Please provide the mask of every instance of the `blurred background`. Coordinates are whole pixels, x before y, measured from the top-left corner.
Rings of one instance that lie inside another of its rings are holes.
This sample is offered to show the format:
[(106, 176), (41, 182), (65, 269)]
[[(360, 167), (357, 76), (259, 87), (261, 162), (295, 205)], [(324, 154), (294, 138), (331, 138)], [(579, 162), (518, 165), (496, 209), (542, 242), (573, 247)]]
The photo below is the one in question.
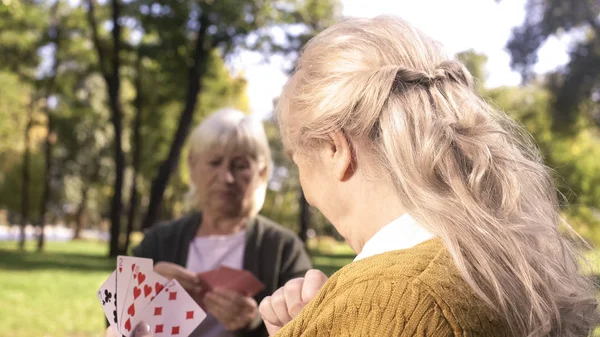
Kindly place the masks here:
[(585, 272), (600, 274), (596, 248), (600, 242), (600, 3), (596, 0), (395, 0), (0, 0), (0, 336), (103, 336), (104, 320), (95, 292), (114, 267), (116, 255), (127, 253), (142, 237), (143, 230), (162, 220), (176, 218), (186, 211), (183, 197), (187, 191), (186, 140), (190, 129), (212, 111), (222, 107), (234, 107), (263, 119), (272, 147), (274, 168), (262, 214), (296, 231), (306, 243), (316, 266), (330, 274), (353, 259), (354, 255), (320, 213), (308, 206), (303, 198), (294, 166), (285, 157), (272, 116), (273, 106), (301, 48), (309, 38), (344, 16), (370, 17), (385, 13), (401, 16), (444, 44), (449, 52), (463, 61), (477, 79), (480, 93), (531, 131), (555, 177), (563, 197), (563, 213), (572, 225), (593, 247), (584, 249), (590, 263)]

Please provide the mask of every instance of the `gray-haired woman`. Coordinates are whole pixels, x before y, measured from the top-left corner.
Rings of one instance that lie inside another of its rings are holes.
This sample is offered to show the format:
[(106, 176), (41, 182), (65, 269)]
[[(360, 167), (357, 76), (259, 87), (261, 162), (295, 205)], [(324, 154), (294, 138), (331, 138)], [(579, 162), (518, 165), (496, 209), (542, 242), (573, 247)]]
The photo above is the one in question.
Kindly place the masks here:
[(203, 291), (197, 279), (197, 273), (214, 269), (221, 265), (250, 271), (265, 284), (265, 289), (252, 298), (225, 290), (217, 290), (207, 293), (201, 303), (209, 315), (191, 336), (221, 337), (228, 336), (264, 336), (268, 335), (257, 309), (257, 303), (290, 280), (304, 275), (311, 267), (311, 263), (302, 243), (293, 232), (257, 214), (263, 206), (271, 164), (271, 156), (266, 134), (260, 122), (236, 110), (224, 109), (212, 114), (191, 133), (188, 161), (191, 184), (189, 199), (199, 211), (179, 219), (155, 226), (145, 234), (142, 243), (133, 250), (135, 256), (154, 259), (156, 272), (170, 279), (176, 278), (193, 297)]

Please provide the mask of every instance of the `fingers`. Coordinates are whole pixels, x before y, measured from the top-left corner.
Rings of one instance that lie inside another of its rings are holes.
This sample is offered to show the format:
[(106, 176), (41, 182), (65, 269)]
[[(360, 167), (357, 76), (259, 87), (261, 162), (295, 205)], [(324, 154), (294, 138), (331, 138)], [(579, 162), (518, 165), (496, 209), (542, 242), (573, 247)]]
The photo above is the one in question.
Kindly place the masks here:
[(209, 295), (219, 297), (223, 300), (225, 301), (234, 302), (238, 302), (242, 300), (245, 296), (241, 295), (238, 293), (234, 291), (226, 289), (220, 288), (214, 288), (209, 294)]
[(316, 296), (327, 281), (327, 276), (319, 270), (309, 270), (306, 274), (304, 278), (293, 279), (289, 281), (270, 296), (266, 297), (260, 304), (259, 311), (270, 334), (273, 334), (299, 314), (306, 304), (312, 300)]
[(292, 318), (296, 316), (302, 309), (305, 305), (305, 304), (302, 298), (303, 283), (306, 283), (305, 279), (301, 278), (296, 278), (298, 279), (293, 279), (287, 282), (283, 288), (283, 292), (289, 316)]
[(202, 288), (197, 274), (193, 273), (179, 265), (173, 263), (167, 262), (159, 262), (154, 265), (154, 271), (164, 277), (170, 279), (176, 279), (189, 294), (193, 296), (200, 294), (202, 292)]
[(111, 326), (109, 326), (106, 331), (105, 333), (105, 337), (117, 337), (117, 333), (116, 335), (114, 328)]
[(319, 270), (315, 269), (311, 269), (305, 274), (304, 281), (301, 294), (302, 302), (307, 303), (311, 301), (320, 291), (324, 284), (327, 282), (328, 278), (324, 273)]
[[(279, 319), (274, 310), (272, 304), (272, 297), (267, 295), (261, 302), (259, 306), (259, 312), (261, 315), (270, 334), (273, 334), (282, 327), (283, 324), (279, 321)], [(271, 329), (268, 328), (271, 327)]]
[(231, 297), (215, 291), (210, 291), (212, 292), (207, 293), (204, 298), (204, 302), (207, 306), (214, 307), (222, 308), (226, 310), (232, 309), (236, 309), (232, 302)]
[(281, 326), (288, 322), (292, 319), (292, 316), (290, 315), (286, 301), (284, 290), (285, 286), (280, 288), (273, 293), (271, 297), (271, 305), (276, 315), (278, 320), (281, 324)]
[(204, 304), (208, 312), (212, 314), (225, 326), (227, 330), (232, 331), (240, 329), (249, 325), (257, 315), (258, 306), (256, 302), (252, 297), (244, 296), (232, 291), (223, 289), (216, 289), (207, 294), (204, 299)]
[(273, 335), (283, 327), (287, 322), (291, 321), (293, 314), (296, 315), (303, 306), (304, 305), (292, 304), (290, 306), (291, 310), (288, 310), (288, 305), (285, 303), (286, 299), (286, 292), (289, 299), (292, 301), (300, 303), (301, 284), (304, 279), (298, 278), (300, 279), (291, 280), (283, 287), (274, 292), (273, 295), (265, 297), (261, 302), (259, 307), (259, 311), (263, 319), (269, 335)]
[(153, 337), (153, 335), (151, 332), (150, 326), (144, 322), (140, 322), (136, 327), (133, 332), (131, 336), (132, 337)]
[(177, 278), (176, 278), (182, 286), (192, 297), (196, 297), (197, 295), (201, 294), (203, 289), (201, 285), (200, 284), (196, 282), (192, 282), (185, 280), (181, 280)]
[(235, 312), (230, 311), (228, 307), (220, 296), (209, 293), (204, 298), (204, 305), (207, 311), (217, 318), (220, 322), (224, 323), (227, 321), (230, 314), (235, 314)]
[(269, 336), (275, 335), (281, 328), (281, 327), (270, 323), (263, 318), (264, 323), (267, 329)]
[(176, 277), (179, 282), (185, 282), (198, 285), (200, 281), (199, 278), (196, 273), (194, 273), (182, 267), (178, 266), (176, 267), (179, 267), (175, 270), (176, 272)]

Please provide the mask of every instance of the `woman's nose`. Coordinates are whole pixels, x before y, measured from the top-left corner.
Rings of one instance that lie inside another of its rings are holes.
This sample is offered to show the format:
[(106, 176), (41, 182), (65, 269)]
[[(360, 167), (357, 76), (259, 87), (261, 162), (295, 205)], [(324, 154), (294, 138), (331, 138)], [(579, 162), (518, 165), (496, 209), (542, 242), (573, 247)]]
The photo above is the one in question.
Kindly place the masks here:
[(234, 183), (235, 181), (235, 179), (231, 171), (232, 170), (230, 170), (226, 168), (221, 168), (220, 173), (219, 175), (222, 181), (226, 183)]

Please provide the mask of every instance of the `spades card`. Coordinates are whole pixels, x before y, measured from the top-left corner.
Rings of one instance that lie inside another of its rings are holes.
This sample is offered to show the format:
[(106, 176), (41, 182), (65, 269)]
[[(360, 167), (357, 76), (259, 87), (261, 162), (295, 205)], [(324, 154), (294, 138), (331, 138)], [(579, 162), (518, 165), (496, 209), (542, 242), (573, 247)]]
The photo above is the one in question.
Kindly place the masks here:
[(105, 315), (111, 326), (114, 330), (117, 335), (119, 334), (118, 323), (117, 319), (116, 298), (116, 271), (114, 271), (109, 277), (102, 285), (97, 292), (98, 298), (103, 308)]
[(184, 337), (189, 336), (206, 317), (206, 314), (176, 280), (171, 280), (166, 284), (164, 288), (156, 297), (134, 320), (134, 326), (141, 321), (143, 321), (150, 325), (151, 330), (155, 337), (163, 337), (180, 336)]
[(150, 259), (125, 256), (118, 256), (117, 260), (116, 279), (116, 292), (117, 298), (116, 302), (117, 318), (118, 322), (117, 327), (122, 335), (125, 332), (121, 329), (123, 320), (123, 315), (126, 310), (124, 304), (131, 286), (137, 281), (137, 277), (140, 271), (146, 273), (153, 270), (153, 261)]
[(140, 270), (132, 276), (133, 280), (131, 281), (130, 288), (127, 294), (124, 304), (122, 316), (119, 325), (123, 334), (129, 334), (135, 326), (133, 321), (137, 313), (141, 312), (162, 290), (165, 284), (167, 284), (168, 280), (160, 275), (151, 271), (145, 272)]

